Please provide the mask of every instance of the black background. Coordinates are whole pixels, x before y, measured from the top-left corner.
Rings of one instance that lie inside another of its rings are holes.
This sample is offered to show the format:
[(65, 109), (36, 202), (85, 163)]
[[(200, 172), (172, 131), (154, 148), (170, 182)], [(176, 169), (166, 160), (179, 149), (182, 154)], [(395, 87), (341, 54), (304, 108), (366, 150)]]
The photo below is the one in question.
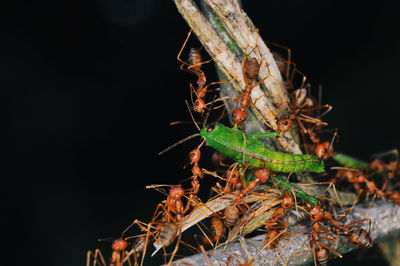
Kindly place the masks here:
[[(175, 183), (190, 175), (182, 169), (188, 151), (196, 145), (196, 140), (161, 157), (157, 153), (175, 141), (195, 132), (195, 128), (191, 125), (170, 127), (168, 122), (189, 119), (183, 100), (189, 98), (188, 84), (196, 78), (180, 70), (176, 57), (189, 28), (177, 11), (172, 1), (102, 1), (62, 2), (20, 2), (1, 10), (0, 72), (2, 97), (3, 134), (1, 149), (5, 156), (2, 160), (1, 227), (4, 231), (2, 242), (7, 248), (2, 257), (17, 264), (52, 265), (84, 265), (87, 250), (99, 247), (107, 250), (109, 243), (97, 243), (96, 238), (118, 236), (133, 219), (148, 220), (162, 195), (154, 191), (146, 191), (145, 185), (156, 183)], [(400, 55), (397, 17), (400, 7), (388, 1), (373, 5), (347, 1), (244, 1), (244, 9), (258, 27), (263, 38), (291, 48), (297, 65), (308, 77), (314, 88), (323, 84), (323, 101), (333, 105), (334, 109), (326, 118), (331, 125), (340, 129), (339, 149), (364, 159), (369, 159), (372, 153), (400, 147), (397, 104), (400, 93), (398, 82)], [(209, 80), (217, 80), (210, 66), (207, 70)], [(200, 46), (193, 37), (190, 45)]]

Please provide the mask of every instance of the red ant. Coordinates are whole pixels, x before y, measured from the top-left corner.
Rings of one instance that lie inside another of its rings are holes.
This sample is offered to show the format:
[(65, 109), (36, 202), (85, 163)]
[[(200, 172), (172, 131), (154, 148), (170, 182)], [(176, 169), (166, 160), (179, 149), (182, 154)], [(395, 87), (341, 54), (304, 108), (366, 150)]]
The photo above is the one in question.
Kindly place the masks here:
[(264, 183), (268, 182), (270, 174), (270, 173), (269, 169), (265, 168), (263, 168), (255, 171), (254, 175), (255, 177), (255, 179), (249, 182), (246, 187), (239, 192), (235, 197), (235, 202), (237, 205), (240, 204), (243, 198), (256, 187), (259, 182)]
[(269, 74), (265, 77), (260, 80), (261, 81), (256, 82), (262, 62), (262, 59), (259, 64), (255, 57), (248, 59), (248, 55), (245, 55), (242, 60), (242, 73), (245, 85), (244, 92), (237, 96), (235, 100), (236, 102), (241, 100), (240, 107), (233, 110), (233, 124), (238, 127), (247, 117), (247, 113), (245, 110), (252, 104), (251, 93), (253, 88), (258, 86), (266, 80), (272, 74)]
[(272, 54), (274, 58), (280, 72), (284, 79), (284, 83), (287, 90), (292, 90), (295, 86), (293, 82), (294, 77), (296, 72), (296, 65), (295, 63), (291, 61), (291, 51), (290, 49), (286, 47), (272, 42), (268, 42), (268, 43), (285, 50), (287, 51), (287, 59), (283, 58), (280, 54), (276, 52), (272, 52)]
[(207, 247), (214, 246), (215, 243), (216, 245), (221, 242), (219, 241), (224, 237), (226, 229), (224, 222), (219, 216), (220, 215), (214, 215), (211, 220), (211, 222), (212, 236), (209, 236), (205, 235), (202, 239), (203, 246)]
[(334, 153), (333, 144), (335, 139), (337, 135), (337, 130), (335, 130), (334, 134), (331, 141), (330, 142), (328, 141), (321, 142), (319, 137), (316, 137), (315, 134), (310, 134), (310, 138), (314, 144), (316, 144), (314, 151), (316, 156), (321, 159), (325, 161), (332, 157), (333, 157)]
[[(125, 233), (137, 222), (135, 221), (126, 228), (122, 233), (120, 238), (116, 239), (109, 238), (105, 239), (100, 239), (97, 241), (106, 241), (113, 240), (111, 247), (112, 248), (112, 252), (109, 265), (112, 266), (120, 266), (127, 262), (131, 264), (129, 257), (134, 254), (136, 259), (139, 254), (142, 253), (145, 245), (144, 239), (144, 235), (142, 235), (131, 237), (124, 237)], [(92, 256), (93, 258), (93, 266), (98, 264), (106, 266), (107, 264), (100, 250), (97, 248), (94, 254), (91, 250), (87, 252), (87, 266), (89, 266)], [(132, 244), (132, 248), (129, 253), (125, 251), (130, 244), (127, 240), (132, 238), (136, 238), (136, 241)]]
[[(386, 181), (382, 189), (378, 189), (378, 188), (374, 181), (370, 180), (368, 180), (366, 174), (363, 172), (359, 170), (349, 168), (341, 167), (332, 167), (332, 169), (338, 169), (337, 173), (336, 174), (336, 179), (345, 178), (346, 178), (349, 183), (353, 183), (354, 188), (356, 192), (361, 193), (362, 191), (360, 184), (365, 183), (365, 184), (367, 188), (366, 193), (367, 191), (367, 195), (374, 195), (373, 200), (377, 197), (384, 199), (386, 194), (384, 191), (388, 183)], [(336, 182), (336, 180), (333, 181)]]
[[(314, 206), (307, 204), (307, 208), (309, 209), (309, 217), (312, 223), (310, 232), (302, 233), (304, 232), (296, 232), (296, 233), (308, 235), (309, 234), (311, 235), (310, 242), (310, 247), (313, 254), (314, 264), (317, 265), (317, 263), (321, 264), (326, 263), (329, 257), (329, 253), (328, 250), (332, 251), (335, 255), (341, 258), (343, 256), (337, 252), (328, 245), (322, 242), (321, 243), (321, 238), (329, 241), (336, 241), (336, 239), (323, 236), (320, 234), (330, 235), (330, 232), (323, 229), (321, 223), (324, 218), (327, 217), (328, 212), (323, 210), (321, 202)], [(304, 252), (308, 252), (310, 250), (305, 250), (303, 251), (297, 252), (294, 254), (299, 254)]]
[(280, 219), (284, 217), (287, 210), (294, 206), (295, 203), (293, 197), (287, 193), (286, 193), (283, 199), (282, 200), (281, 207), (275, 210), (273, 214), (271, 219), (268, 220), (265, 225), (265, 230), (266, 228), (267, 232), (265, 239), (265, 243), (266, 243), (264, 247), (266, 249), (271, 249), (276, 248), (281, 238), (285, 238), (289, 235), (288, 234), (284, 234), (277, 229), (283, 228), (287, 228), (286, 224), (282, 222), (283, 226), (284, 227), (278, 227), (276, 226), (279, 220)]
[[(307, 91), (304, 87), (293, 91), (293, 104), (289, 106), (289, 118), (278, 120), (278, 130), (281, 132), (285, 132), (289, 130), (295, 120), (300, 129), (303, 134), (307, 134), (308, 131), (304, 123), (308, 123), (313, 124), (319, 126), (325, 126), (328, 124), (320, 119), (320, 118), (327, 114), (333, 107), (330, 105), (323, 105), (315, 106), (313, 99), (307, 95)], [(316, 118), (312, 117), (311, 114), (315, 111), (323, 109), (326, 108), (326, 110)]]
[(191, 98), (193, 92), (196, 96), (196, 100), (194, 102), (192, 97), (193, 108), (196, 112), (200, 113), (204, 113), (207, 108), (207, 104), (205, 102), (205, 97), (209, 86), (226, 82), (227, 81), (220, 81), (211, 83), (206, 85), (207, 80), (204, 71), (200, 69), (202, 65), (210, 62), (214, 59), (202, 62), (202, 57), (199, 49), (195, 48), (191, 48), (189, 54), (188, 60), (187, 62), (181, 59), (180, 57), (183, 50), (192, 33), (192, 29), (187, 36), (184, 43), (181, 48), (177, 56), (177, 60), (183, 64), (180, 67), (181, 70), (184, 70), (194, 74), (198, 77), (197, 84), (197, 89), (193, 88), (192, 84), (190, 84), (191, 92)]
[[(399, 153), (397, 149), (394, 149), (377, 155), (375, 155), (379, 158), (377, 158), (369, 164), (369, 167), (372, 171), (377, 172), (388, 172), (388, 174), (389, 180), (397, 175), (400, 175), (400, 168)], [(380, 158), (388, 155), (392, 155), (392, 157), (390, 161), (386, 163), (381, 159)]]
[(398, 205), (400, 205), (400, 192), (398, 191), (390, 191), (392, 192), (387, 192), (386, 195), (387, 199), (388, 199)]

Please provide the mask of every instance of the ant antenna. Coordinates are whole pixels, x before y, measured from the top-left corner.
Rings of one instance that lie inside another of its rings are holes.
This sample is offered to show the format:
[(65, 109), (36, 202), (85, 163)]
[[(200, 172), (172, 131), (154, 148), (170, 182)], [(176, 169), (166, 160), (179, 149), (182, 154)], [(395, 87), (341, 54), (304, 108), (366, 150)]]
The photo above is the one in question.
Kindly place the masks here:
[(136, 220), (130, 224), (121, 234), (121, 239), (129, 229), (135, 224), (137, 224), (135, 222)]
[(338, 133), (337, 134), (338, 130), (336, 127), (335, 132), (331, 141), (328, 147), (327, 151), (329, 154), (329, 150), (332, 148), (333, 144), (334, 141)]
[(211, 110), (215, 102), (216, 96), (216, 94), (213, 98), (213, 99), (210, 106), (207, 111), (205, 118), (203, 122), (203, 129), (207, 124), (207, 122), (210, 115)]
[(201, 131), (200, 127), (199, 126), (195, 120), (192, 111), (191, 113), (191, 109), (187, 100), (185, 100), (186, 105), (192, 120), (194, 123), (199, 132)]
[(105, 241), (104, 242), (112, 241), (116, 239), (112, 237), (108, 237), (108, 238), (97, 239), (97, 241), (101, 242)]
[(181, 144), (187, 141), (188, 140), (201, 135), (199, 134), (201, 133), (197, 133), (193, 134), (177, 142), (160, 152), (159, 151), (159, 155), (160, 155), (164, 153)]

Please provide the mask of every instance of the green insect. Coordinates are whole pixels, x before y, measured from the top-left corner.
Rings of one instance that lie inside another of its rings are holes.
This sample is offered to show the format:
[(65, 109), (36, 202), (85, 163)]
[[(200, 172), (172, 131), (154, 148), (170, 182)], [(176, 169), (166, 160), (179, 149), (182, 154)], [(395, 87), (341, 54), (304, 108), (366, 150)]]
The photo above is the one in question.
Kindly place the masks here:
[[(275, 137), (280, 134), (277, 132), (272, 132), (247, 135), (235, 128), (229, 128), (219, 123), (215, 123), (208, 126), (204, 126), (201, 130), (195, 123), (200, 132), (187, 137), (159, 153), (161, 154), (190, 139), (198, 136), (202, 137), (207, 144), (222, 153), (227, 157), (243, 163), (253, 168), (268, 168), (272, 171), (289, 173), (294, 172), (308, 171), (315, 172), (324, 172), (324, 163), (315, 156), (307, 155), (298, 155), (268, 150), (260, 139), (270, 137)], [(294, 191), (297, 197), (299, 197), (313, 205), (318, 204), (318, 199), (302, 191), (285, 178), (280, 176), (271, 176), (268, 181), (286, 191), (290, 192)]]
[(235, 128), (230, 128), (218, 123), (215, 123), (203, 128), (200, 132), (200, 136), (204, 138), (207, 144), (222, 153), (228, 157), (254, 168), (267, 168), (275, 172), (285, 172), (285, 173), (306, 171), (315, 172), (324, 172), (324, 165), (323, 161), (312, 155), (298, 155), (268, 150), (260, 138), (276, 137), (280, 134), (277, 132), (272, 132), (247, 135)]
[(199, 133), (190, 136), (182, 140), (163, 151), (160, 154), (193, 137), (200, 136), (205, 140), (207, 144), (222, 153), (226, 156), (253, 168), (267, 168), (275, 172), (283, 172), (287, 173), (307, 171), (320, 173), (325, 171), (323, 161), (312, 155), (298, 155), (268, 150), (265, 145), (260, 139), (279, 136), (279, 132), (272, 132), (247, 135), (237, 129), (227, 127), (219, 123), (214, 123), (210, 125), (202, 128)]

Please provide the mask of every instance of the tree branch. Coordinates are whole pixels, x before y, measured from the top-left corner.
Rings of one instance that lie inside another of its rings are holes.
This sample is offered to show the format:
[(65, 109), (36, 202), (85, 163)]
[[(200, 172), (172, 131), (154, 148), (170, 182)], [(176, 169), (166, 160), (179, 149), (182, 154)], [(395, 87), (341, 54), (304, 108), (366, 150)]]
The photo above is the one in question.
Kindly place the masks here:
[[(292, 233), (292, 237), (286, 240), (282, 239), (279, 243), (277, 250), (268, 250), (262, 249), (265, 243), (264, 239), (265, 235), (261, 235), (245, 240), (246, 245), (236, 242), (225, 247), (221, 247), (212, 254), (208, 255), (212, 265), (227, 265), (228, 256), (234, 255), (247, 261), (254, 259), (254, 265), (279, 265), (287, 263), (287, 265), (300, 265), (311, 262), (313, 260), (311, 251), (296, 255), (292, 254), (309, 248), (309, 235), (304, 235)], [(351, 223), (366, 217), (374, 217), (371, 222), (371, 227), (370, 236), (375, 241), (381, 240), (399, 235), (400, 231), (400, 217), (399, 206), (387, 201), (375, 201), (371, 208), (370, 203), (366, 202), (356, 205), (352, 213), (347, 216), (347, 223)], [(176, 261), (174, 265), (190, 264), (195, 265), (205, 265), (209, 266), (205, 258), (204, 254), (198, 254)], [(358, 248), (352, 244), (347, 243), (348, 238), (341, 236), (331, 247), (342, 254)], [(368, 222), (364, 222), (362, 227), (368, 231)], [(304, 228), (289, 228), (298, 231), (304, 231)], [(243, 263), (236, 259), (234, 263)]]

